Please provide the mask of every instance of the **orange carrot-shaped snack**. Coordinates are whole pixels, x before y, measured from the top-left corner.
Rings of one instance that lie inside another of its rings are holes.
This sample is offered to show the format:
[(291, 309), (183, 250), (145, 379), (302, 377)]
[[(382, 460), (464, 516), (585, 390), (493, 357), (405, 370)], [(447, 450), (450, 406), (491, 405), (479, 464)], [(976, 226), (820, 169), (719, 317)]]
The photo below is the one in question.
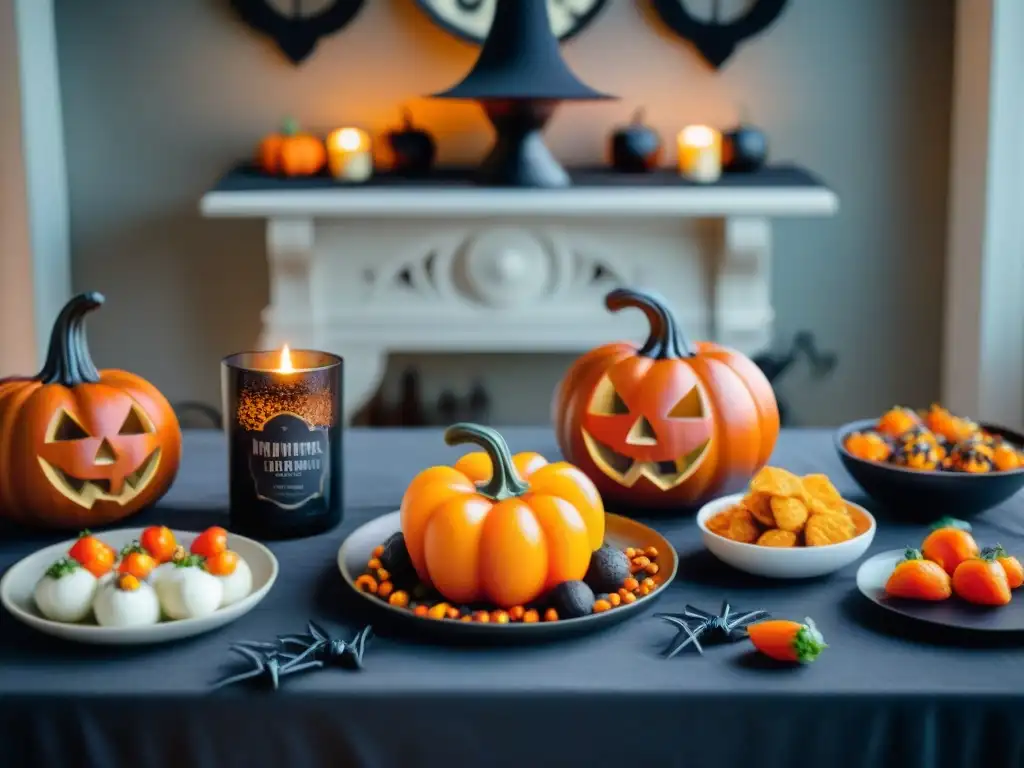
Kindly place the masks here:
[(780, 661), (806, 664), (814, 661), (827, 646), (822, 636), (811, 619), (807, 618), (804, 623), (785, 620), (768, 620), (755, 623), (747, 628), (748, 635), (757, 650), (768, 657)]
[(1006, 574), (1008, 583), (1011, 589), (1016, 589), (1024, 584), (1024, 568), (1018, 558), (1008, 554), (1002, 546), (998, 544), (994, 547), (985, 549), (981, 552), (983, 557), (990, 555), (994, 557), (998, 563), (1002, 566)]
[(920, 551), (908, 547), (903, 560), (896, 565), (885, 586), (886, 594), (893, 597), (930, 601), (941, 601), (949, 598), (952, 593), (951, 578), (938, 563), (923, 558)]
[(937, 563), (951, 576), (961, 562), (973, 557), (977, 557), (981, 550), (971, 534), (971, 526), (965, 522), (949, 518), (944, 518), (933, 526), (932, 532), (923, 541), (921, 551), (924, 557)]
[(999, 606), (1008, 604), (1011, 599), (1011, 591), (1005, 570), (990, 551), (987, 555), (967, 559), (959, 565), (953, 575), (952, 584), (954, 592), (964, 600), (978, 605)]

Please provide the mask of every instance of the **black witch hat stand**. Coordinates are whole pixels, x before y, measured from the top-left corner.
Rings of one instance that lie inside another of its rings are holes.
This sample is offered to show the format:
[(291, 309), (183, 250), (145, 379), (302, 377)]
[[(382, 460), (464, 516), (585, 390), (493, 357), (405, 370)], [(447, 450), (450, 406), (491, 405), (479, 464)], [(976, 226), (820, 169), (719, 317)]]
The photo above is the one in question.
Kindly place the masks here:
[(543, 142), (542, 130), (561, 101), (598, 100), (616, 98), (592, 89), (575, 76), (561, 57), (556, 37), (551, 30), (546, 0), (497, 0), (493, 23), (474, 67), (462, 81), (447, 91), (435, 94), (436, 98), (477, 100), (496, 130), (496, 140), (490, 153), (477, 170), (477, 182), (485, 185), (530, 187), (564, 187), (572, 184), (568, 175)]

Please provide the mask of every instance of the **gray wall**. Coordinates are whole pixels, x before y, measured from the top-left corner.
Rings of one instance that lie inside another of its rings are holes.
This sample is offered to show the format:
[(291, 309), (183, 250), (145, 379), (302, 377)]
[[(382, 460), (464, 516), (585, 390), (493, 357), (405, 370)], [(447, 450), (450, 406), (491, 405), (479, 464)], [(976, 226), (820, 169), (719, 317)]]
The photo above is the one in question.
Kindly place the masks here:
[[(408, 0), (369, 0), (353, 26), (324, 42), (304, 67), (292, 68), (267, 44), (229, 16), (226, 0), (56, 0), (69, 177), (75, 288), (103, 290), (109, 305), (90, 325), (93, 352), (101, 365), (127, 367), (153, 379), (172, 398), (217, 399), (219, 357), (254, 344), (268, 291), (260, 223), (202, 220), (196, 203), (206, 187), (287, 113), (315, 130), (355, 121), (380, 131), (394, 123), (396, 106), (406, 101), (439, 137), (442, 162), (476, 159), (488, 144), (489, 130), (475, 107), (431, 102), (418, 97), (456, 82), (474, 61), (474, 50), (430, 26)], [(777, 26), (745, 47), (717, 74), (651, 19), (645, 2), (612, 0), (601, 19), (564, 49), (567, 59), (588, 83), (624, 97), (624, 103), (566, 107), (547, 131), (551, 148), (567, 164), (592, 162), (602, 156), (607, 131), (640, 103), (649, 106), (649, 120), (668, 137), (686, 122), (732, 123), (740, 103), (770, 133), (775, 160), (793, 159), (820, 173), (839, 193), (842, 213), (831, 219), (780, 222), (776, 228), (773, 286), (780, 339), (806, 326), (840, 356), (840, 368), (829, 381), (813, 382), (802, 366), (782, 386), (802, 424), (831, 424), (877, 411), (897, 401), (923, 406), (938, 396), (938, 387), (953, 41), (954, 0), (793, 0)], [(564, 358), (537, 358), (525, 384), (511, 361), (489, 358), (501, 420), (545, 421), (548, 394), (567, 362)], [(422, 360), (433, 385), (463, 384), (482, 363), (464, 358)]]

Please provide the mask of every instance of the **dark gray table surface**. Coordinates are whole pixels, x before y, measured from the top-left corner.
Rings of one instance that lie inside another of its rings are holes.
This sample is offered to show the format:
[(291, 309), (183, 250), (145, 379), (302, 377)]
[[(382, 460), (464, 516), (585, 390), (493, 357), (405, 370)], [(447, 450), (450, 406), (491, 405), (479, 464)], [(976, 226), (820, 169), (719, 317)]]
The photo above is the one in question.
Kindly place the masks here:
[[(820, 765), (982, 766), (1024, 764), (1024, 730), (1014, 726), (1024, 698), (1024, 639), (941, 632), (883, 613), (855, 592), (855, 565), (826, 578), (801, 582), (767, 581), (732, 571), (704, 551), (692, 516), (643, 518), (666, 535), (681, 555), (680, 573), (651, 611), (604, 632), (566, 641), (526, 647), (471, 647), (436, 644), (390, 628), (367, 651), (365, 672), (328, 671), (290, 679), (277, 695), (245, 690), (206, 697), (209, 683), (230, 668), (229, 643), (301, 630), (309, 617), (344, 635), (367, 623), (367, 613), (345, 593), (334, 562), (337, 549), (353, 527), (397, 507), (406, 483), (425, 465), (451, 462), (462, 450), (445, 447), (439, 430), (351, 430), (346, 439), (346, 516), (341, 528), (315, 538), (270, 544), (283, 569), (275, 588), (252, 613), (220, 631), (173, 645), (125, 649), (72, 645), (36, 634), (0, 611), (0, 745), (33, 752), (31, 765), (67, 764), (69, 755), (92, 754), (96, 765), (166, 765), (186, 763), (386, 766), (432, 764), (458, 759), (470, 765), (608, 765), (614, 760), (657, 760), (659, 765), (731, 765), (762, 749), (765, 766), (817, 759)], [(812, 666), (785, 670), (765, 665), (745, 642), (664, 661), (658, 653), (674, 631), (650, 614), (693, 604), (714, 610), (726, 597), (742, 608), (764, 608), (777, 617), (813, 618), (831, 646)], [(132, 520), (131, 525), (158, 522), (183, 530), (227, 523), (226, 454), (219, 432), (190, 432), (178, 481), (159, 506)], [(840, 466), (827, 431), (790, 429), (781, 436), (772, 463), (800, 473), (827, 472), (847, 498), (872, 508)], [(975, 521), (978, 538), (1024, 552), (1024, 499), (1020, 495)], [(925, 528), (880, 518), (878, 534), (869, 554), (920, 541)], [(61, 536), (1, 533), (0, 569)], [(559, 454), (549, 430), (504, 429), (512, 450), (538, 450), (551, 458)], [(183, 741), (164, 750), (153, 743), (177, 733)], [(1021, 598), (1005, 610), (1024, 610)]]

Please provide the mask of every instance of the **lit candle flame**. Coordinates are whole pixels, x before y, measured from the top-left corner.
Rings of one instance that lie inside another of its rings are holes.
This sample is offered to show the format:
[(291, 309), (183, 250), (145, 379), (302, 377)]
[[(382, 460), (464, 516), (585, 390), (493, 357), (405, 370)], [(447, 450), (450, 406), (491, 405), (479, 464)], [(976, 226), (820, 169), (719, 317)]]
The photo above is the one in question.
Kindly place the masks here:
[(282, 349), (280, 357), (280, 363), (278, 372), (283, 373), (293, 373), (295, 370), (292, 363), (289, 346), (285, 344)]
[(680, 135), (682, 143), (690, 146), (699, 147), (709, 147), (714, 143), (715, 137), (715, 131), (711, 127), (700, 125), (692, 125), (684, 128)]
[(362, 139), (359, 131), (352, 128), (346, 128), (339, 131), (336, 139), (337, 145), (341, 150), (354, 151), (359, 149), (362, 143)]

